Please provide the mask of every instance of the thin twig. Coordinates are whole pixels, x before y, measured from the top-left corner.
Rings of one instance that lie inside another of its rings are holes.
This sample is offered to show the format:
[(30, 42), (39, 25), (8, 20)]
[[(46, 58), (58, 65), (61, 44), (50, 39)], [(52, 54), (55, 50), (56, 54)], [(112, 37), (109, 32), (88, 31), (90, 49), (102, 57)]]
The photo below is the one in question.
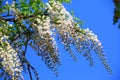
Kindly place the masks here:
[(28, 67), (28, 71), (30, 76), (30, 80), (34, 80), (32, 78), (32, 74), (31, 73), (29, 64), (27, 65)]

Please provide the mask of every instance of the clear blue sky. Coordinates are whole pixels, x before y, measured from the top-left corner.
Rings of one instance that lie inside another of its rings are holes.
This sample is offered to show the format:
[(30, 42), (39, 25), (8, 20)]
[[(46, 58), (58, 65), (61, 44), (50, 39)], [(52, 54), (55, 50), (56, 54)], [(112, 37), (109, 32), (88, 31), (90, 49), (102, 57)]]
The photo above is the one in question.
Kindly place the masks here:
[[(35, 66), (38, 71), (40, 76), (40, 80), (120, 80), (120, 61), (120, 39), (119, 35), (120, 33), (120, 29), (118, 29), (117, 25), (113, 25), (113, 17), (114, 5), (112, 1), (113, 0), (72, 0), (72, 2), (71, 4), (65, 5), (66, 9), (70, 11), (73, 10), (75, 14), (75, 16), (81, 19), (82, 20), (84, 20), (84, 28), (88, 27), (89, 28), (96, 34), (97, 34), (103, 45), (105, 52), (106, 55), (110, 65), (112, 67), (113, 73), (114, 74), (109, 74), (105, 69), (98, 58), (94, 52), (93, 54), (94, 58), (94, 62), (95, 62), (93, 67), (90, 67), (88, 62), (86, 61), (84, 57), (83, 57), (77, 53), (76, 53), (78, 60), (77, 62), (74, 62), (68, 54), (64, 51), (62, 46), (58, 44), (61, 57), (62, 66), (58, 67), (59, 75), (58, 77), (55, 76), (53, 72), (48, 69), (41, 60), (41, 59), (37, 57), (33, 57), (34, 54), (33, 54), (31, 50), (29, 50), (27, 55), (28, 57), (28, 61), (29, 59), (34, 66)], [(29, 76), (25, 76), (25, 80), (28, 80)]]
[[(101, 63), (99, 59), (95, 53), (93, 53), (94, 61), (95, 62), (93, 67), (91, 67), (89, 66), (89, 62), (86, 61), (85, 58), (80, 55), (78, 54), (80, 53), (76, 53), (78, 60), (77, 62), (74, 62), (70, 56), (63, 50), (63, 46), (62, 46), (58, 44), (61, 57), (62, 66), (58, 67), (59, 75), (57, 78), (54, 74), (54, 72), (50, 71), (44, 64), (44, 62), (42, 62), (40, 57), (36, 57), (33, 51), (29, 48), (27, 52), (28, 52), (27, 56), (32, 65), (36, 68), (39, 74), (40, 78), (40, 80), (120, 80), (120, 58), (120, 37), (118, 36), (120, 33), (120, 29), (118, 29), (117, 25), (113, 25), (113, 15), (114, 7), (113, 0), (72, 0), (72, 3), (67, 5), (65, 5), (66, 9), (70, 11), (73, 10), (75, 14), (75, 16), (81, 19), (82, 20), (84, 20), (84, 26), (82, 27), (87, 28), (87, 27), (91, 30), (96, 34), (97, 34), (103, 45), (105, 52), (106, 55), (110, 65), (113, 71), (113, 74), (109, 74), (105, 69)], [(24, 74), (25, 78), (25, 80), (29, 80), (29, 76), (26, 74)]]

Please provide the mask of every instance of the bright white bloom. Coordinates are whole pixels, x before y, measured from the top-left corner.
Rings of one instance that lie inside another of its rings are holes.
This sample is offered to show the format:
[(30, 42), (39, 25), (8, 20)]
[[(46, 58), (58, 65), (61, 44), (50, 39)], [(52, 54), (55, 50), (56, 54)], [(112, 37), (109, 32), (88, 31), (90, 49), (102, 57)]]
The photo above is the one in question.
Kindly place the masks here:
[(84, 29), (84, 30), (86, 34), (86, 38), (90, 39), (97, 44), (97, 45), (102, 47), (101, 44), (102, 43), (98, 40), (97, 35), (96, 35), (91, 31), (87, 28), (88, 29)]
[(8, 1), (6, 1), (5, 4), (8, 5)]
[[(51, 29), (50, 18), (50, 17), (43, 18), (45, 17), (43, 16), (39, 18), (36, 19), (38, 23), (37, 25), (33, 23), (35, 30), (36, 30), (34, 34), (33, 33), (33, 37), (32, 37), (35, 42), (35, 44), (31, 43), (30, 45), (34, 50), (38, 50), (39, 51), (37, 52), (41, 52), (42, 59), (43, 59), (49, 68), (55, 71), (55, 72), (57, 76), (57, 71), (56, 64), (59, 64), (59, 59), (58, 50), (55, 39), (54, 40), (54, 36), (52, 30), (54, 29)], [(39, 46), (39, 48), (37, 49), (35, 45)], [(42, 18), (42, 21), (41, 19)], [(39, 50), (40, 48), (40, 51)]]
[(70, 14), (64, 7), (61, 3), (57, 2), (54, 1), (53, 4), (50, 4), (46, 3), (46, 4), (48, 8), (48, 12), (52, 21), (50, 22), (54, 22), (51, 24), (53, 28), (54, 26), (60, 34), (63, 34), (69, 31), (70, 33), (70, 27), (73, 27), (73, 18)]
[(13, 26), (13, 24), (9, 24), (9, 26)]
[(2, 59), (2, 65), (5, 70), (8, 74), (12, 76), (12, 80), (16, 80), (17, 77), (21, 76), (22, 69), (19, 58), (17, 52), (15, 52), (15, 51), (6, 40), (8, 37), (9, 36), (3, 36), (5, 37), (0, 37), (0, 44), (3, 46), (0, 46), (0, 59)]
[(51, 27), (55, 28), (60, 36), (61, 41), (65, 46), (66, 50), (68, 50), (70, 54), (73, 58), (74, 60), (75, 58), (75, 57), (71, 50), (70, 45), (71, 47), (71, 44), (75, 45), (77, 49), (80, 53), (82, 52), (88, 61), (90, 61), (91, 66), (93, 64), (93, 60), (90, 52), (90, 49), (92, 49), (97, 53), (105, 67), (110, 73), (111, 71), (111, 70), (108, 64), (105, 56), (104, 53), (101, 43), (98, 39), (96, 35), (91, 31), (87, 28), (88, 29), (81, 29), (76, 23), (71, 15), (60, 2), (56, 1), (51, 1), (48, 3), (46, 3), (49, 16), (50, 16), (51, 23)]

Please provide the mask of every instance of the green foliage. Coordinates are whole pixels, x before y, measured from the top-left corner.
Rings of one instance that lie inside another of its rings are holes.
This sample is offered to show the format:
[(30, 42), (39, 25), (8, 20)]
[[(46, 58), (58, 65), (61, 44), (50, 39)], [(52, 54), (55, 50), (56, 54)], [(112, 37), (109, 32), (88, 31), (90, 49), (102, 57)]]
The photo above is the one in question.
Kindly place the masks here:
[(76, 21), (76, 25), (84, 26), (83, 25), (84, 21), (79, 19), (80, 18), (75, 17), (74, 12), (75, 11), (71, 11), (71, 15), (73, 16), (74, 21)]
[(57, 0), (61, 2), (69, 3), (72, 1), (70, 0)]
[(59, 1), (61, 3), (65, 2), (66, 3), (70, 3), (72, 1), (70, 0), (49, 0), (50, 2), (55, 1)]
[(119, 25), (119, 29), (120, 27), (120, 0), (114, 0), (115, 7), (114, 12), (114, 17), (113, 22), (114, 24), (118, 23)]

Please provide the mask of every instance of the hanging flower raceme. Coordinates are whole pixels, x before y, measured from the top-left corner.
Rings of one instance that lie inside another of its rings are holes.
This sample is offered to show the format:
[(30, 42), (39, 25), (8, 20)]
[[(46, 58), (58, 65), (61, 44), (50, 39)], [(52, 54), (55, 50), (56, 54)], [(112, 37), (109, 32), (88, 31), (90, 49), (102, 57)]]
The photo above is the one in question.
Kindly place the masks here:
[(12, 78), (12, 80), (16, 80), (20, 78), (21, 79), (23, 79), (21, 74), (22, 70), (21, 64), (17, 53), (16, 52), (10, 45), (7, 41), (8, 36), (4, 36), (6, 35), (2, 36), (4, 35), (0, 35), (0, 56), (1, 62), (0, 63), (1, 63), (3, 68), (5, 71), (5, 73), (6, 71), (8, 75), (9, 74)]
[[(54, 40), (54, 36), (51, 29), (50, 22), (50, 18), (48, 17), (43, 16), (39, 18), (37, 18), (38, 25), (37, 23), (37, 25), (33, 23), (33, 26), (35, 30), (35, 33), (34, 33), (32, 38), (34, 42), (32, 43), (31, 41), (30, 46), (33, 47), (34, 50), (37, 50), (39, 55), (41, 55), (43, 60), (45, 61), (45, 63), (48, 67), (49, 68), (54, 71), (55, 71), (55, 72), (57, 76), (57, 69), (56, 65), (59, 64), (60, 64), (58, 50), (55, 39)], [(38, 48), (36, 48), (34, 47), (38, 46)], [(38, 51), (39, 49), (41, 51)]]
[(103, 48), (100, 41), (99, 41), (97, 37), (93, 32), (92, 34), (92, 30), (91, 32), (88, 28), (84, 30), (86, 34), (86, 39), (89, 40), (90, 40), (91, 44), (91, 48), (90, 49), (94, 50), (94, 51), (98, 56), (102, 62), (102, 63), (109, 72), (112, 73), (112, 71), (109, 65), (108, 66), (108, 62), (106, 58), (104, 53)]
[(73, 58), (74, 59), (76, 59), (74, 54), (71, 49), (71, 45), (74, 45), (79, 52), (84, 54), (83, 55), (89, 62), (90, 60), (90, 65), (93, 65), (93, 60), (90, 52), (91, 50), (92, 49), (96, 54), (97, 52), (98, 56), (107, 70), (111, 73), (111, 71), (110, 67), (107, 62), (103, 49), (101, 43), (98, 39), (96, 35), (91, 31), (87, 28), (88, 29), (83, 29), (79, 27), (79, 25), (75, 22), (73, 17), (71, 15), (64, 7), (61, 3), (57, 1), (52, 1), (52, 0), (48, 2), (50, 3), (46, 3), (47, 7), (47, 11), (50, 17), (51, 27), (55, 28), (56, 29), (58, 33), (62, 43), (63, 43), (65, 47), (69, 52), (70, 54)]

